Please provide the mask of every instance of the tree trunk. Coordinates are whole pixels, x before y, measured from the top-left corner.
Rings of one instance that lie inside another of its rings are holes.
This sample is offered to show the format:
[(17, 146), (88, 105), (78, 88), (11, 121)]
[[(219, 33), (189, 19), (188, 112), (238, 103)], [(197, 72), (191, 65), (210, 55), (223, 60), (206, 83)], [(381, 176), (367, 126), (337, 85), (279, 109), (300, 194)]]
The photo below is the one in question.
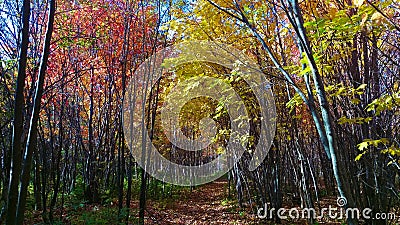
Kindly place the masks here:
[(33, 110), (31, 118), (30, 125), (27, 142), (26, 149), (24, 157), (24, 165), (22, 173), (21, 182), (21, 187), (19, 193), (18, 203), (17, 224), (23, 224), (27, 192), (28, 184), (29, 186), (31, 168), (32, 158), (33, 153), (37, 146), (37, 129), (39, 114), (41, 106), (41, 100), (43, 92), (43, 87), (45, 75), (47, 67), (47, 63), (50, 52), (50, 48), (51, 40), (53, 29), (54, 19), (56, 4), (55, 0), (51, 0), (50, 3), (49, 15), (42, 57), (40, 67), (38, 78), (36, 84), (36, 91), (34, 101)]
[(12, 148), (11, 150), (12, 154), (10, 176), (10, 182), (8, 191), (6, 224), (12, 225), (16, 223), (16, 217), (18, 197), (18, 185), (22, 167), (22, 160), (23, 128), (24, 120), (23, 122), (24, 112), (24, 91), (26, 74), (27, 60), (27, 54), (29, 42), (29, 30), (30, 8), (30, 0), (24, 0), (22, 10), (22, 32), (21, 47), (19, 55), (18, 74), (15, 96), (13, 133), (12, 140)]

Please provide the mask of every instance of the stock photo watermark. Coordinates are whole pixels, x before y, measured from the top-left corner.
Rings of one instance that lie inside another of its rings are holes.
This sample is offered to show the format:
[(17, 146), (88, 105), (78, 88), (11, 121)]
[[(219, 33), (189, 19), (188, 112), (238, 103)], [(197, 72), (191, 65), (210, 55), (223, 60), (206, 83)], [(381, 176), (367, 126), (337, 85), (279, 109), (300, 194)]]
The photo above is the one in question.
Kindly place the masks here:
[(258, 218), (263, 219), (273, 219), (275, 216), (282, 220), (295, 220), (306, 219), (329, 220), (341, 220), (351, 218), (366, 220), (395, 220), (397, 217), (395, 213), (373, 213), (373, 210), (370, 208), (366, 208), (362, 209), (346, 207), (347, 203), (347, 199), (342, 197), (338, 197), (336, 206), (329, 205), (318, 210), (314, 208), (276, 208), (270, 207), (269, 204), (265, 204), (263, 208), (258, 208), (257, 213)]
[[(255, 109), (247, 107), (243, 97), (250, 98), (258, 105), (259, 115), (257, 131), (257, 142), (250, 153), (252, 157), (248, 165), (250, 171), (254, 170), (262, 163), (270, 148), (275, 134), (276, 118), (276, 109), (270, 83), (266, 80), (265, 76), (258, 68), (255, 63), (241, 51), (224, 44), (204, 41), (186, 42), (163, 49), (154, 54), (139, 66), (129, 84), (123, 104), (124, 110), (123, 122), (125, 138), (132, 154), (139, 166), (155, 178), (168, 183), (185, 186), (205, 184), (215, 180), (227, 173), (248, 149), (251, 124), (253, 118), (248, 113)], [(170, 144), (166, 151), (170, 152), (169, 157), (159, 151), (161, 147), (156, 145), (152, 139), (154, 131), (149, 132), (146, 126), (150, 117), (148, 107), (149, 100), (153, 99), (153, 94), (157, 89), (164, 74), (169, 72), (182, 65), (192, 63), (194, 67), (196, 62), (205, 63), (209, 66), (215, 65), (231, 72), (224, 76), (232, 80), (239, 78), (243, 81), (240, 86), (246, 86), (252, 92), (241, 96), (235, 88), (227, 81), (218, 77), (201, 74), (197, 76), (191, 76), (177, 83), (166, 95), (161, 104), (157, 105), (160, 114), (159, 119), (152, 120), (159, 123), (151, 126), (161, 132), (168, 140)], [(187, 104), (199, 98), (209, 98), (216, 102), (215, 104), (224, 108), (229, 118), (229, 123), (224, 125), (230, 130), (221, 130), (221, 123), (213, 117), (205, 117), (198, 120), (199, 134), (194, 138), (189, 138), (182, 126), (185, 122), (180, 114)], [(216, 135), (224, 132), (228, 134), (227, 139), (218, 142), (222, 143), (218, 148), (218, 154), (210, 153), (205, 157), (206, 149), (215, 145)], [(189, 151), (190, 157), (172, 157), (178, 151)], [(192, 156), (197, 157), (201, 156), (204, 160), (191, 161)]]

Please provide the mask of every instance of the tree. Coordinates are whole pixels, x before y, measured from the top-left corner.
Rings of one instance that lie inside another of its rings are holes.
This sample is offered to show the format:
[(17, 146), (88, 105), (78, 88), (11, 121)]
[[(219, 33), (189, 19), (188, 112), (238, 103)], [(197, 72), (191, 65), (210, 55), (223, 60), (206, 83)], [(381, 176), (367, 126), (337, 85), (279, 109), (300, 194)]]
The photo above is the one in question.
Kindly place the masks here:
[(27, 56), (29, 41), (29, 34), (30, 4), (30, 0), (24, 0), (22, 8), (22, 34), (19, 57), (18, 72), (17, 82), (15, 96), (13, 123), (12, 150), (12, 154), (10, 176), (10, 184), (8, 190), (7, 211), (6, 224), (16, 224), (18, 193), (18, 186), (22, 165), (22, 156), (23, 136), (24, 112), (23, 114), (24, 100), (24, 92), (27, 62)]

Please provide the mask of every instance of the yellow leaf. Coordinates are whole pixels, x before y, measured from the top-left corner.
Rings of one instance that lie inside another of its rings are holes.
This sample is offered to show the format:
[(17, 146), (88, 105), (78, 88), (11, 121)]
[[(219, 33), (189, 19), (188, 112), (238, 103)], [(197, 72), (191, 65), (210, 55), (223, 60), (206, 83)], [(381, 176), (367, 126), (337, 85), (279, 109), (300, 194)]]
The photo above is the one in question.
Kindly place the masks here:
[(353, 0), (353, 4), (357, 7), (361, 6), (364, 2), (364, 0)]
[(363, 150), (368, 148), (369, 142), (372, 140), (368, 139), (365, 139), (364, 141), (359, 144), (358, 143), (358, 148), (360, 151), (364, 151)]
[(360, 99), (354, 98), (350, 100), (353, 104), (358, 104), (362, 101), (358, 100)]
[(400, 82), (396, 81), (393, 86), (393, 89), (396, 91), (399, 87), (399, 83)]
[(347, 123), (349, 121), (346, 116), (341, 117), (338, 121), (338, 124), (342, 125), (343, 124)]
[(367, 84), (361, 84), (359, 87), (358, 86), (356, 90), (364, 90), (367, 86)]
[(355, 159), (355, 161), (356, 161), (360, 160), (363, 155), (363, 153), (362, 153), (358, 155), (357, 155)]
[(382, 14), (378, 12), (375, 12), (371, 17), (372, 22), (374, 20), (378, 20), (382, 18)]

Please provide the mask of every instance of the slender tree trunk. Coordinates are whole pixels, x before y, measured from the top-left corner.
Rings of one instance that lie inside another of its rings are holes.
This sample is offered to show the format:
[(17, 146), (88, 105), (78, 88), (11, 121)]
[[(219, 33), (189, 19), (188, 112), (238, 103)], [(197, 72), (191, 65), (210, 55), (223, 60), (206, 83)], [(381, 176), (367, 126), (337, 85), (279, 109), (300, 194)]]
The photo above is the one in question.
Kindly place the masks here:
[(29, 42), (29, 29), (30, 7), (30, 0), (24, 0), (22, 10), (22, 32), (21, 47), (19, 55), (18, 74), (15, 96), (13, 132), (12, 141), (12, 148), (11, 150), (12, 154), (10, 176), (10, 182), (8, 190), (7, 211), (6, 224), (12, 225), (16, 223), (16, 217), (18, 197), (18, 185), (22, 167), (22, 160), (23, 128), (24, 120), (23, 122), (24, 114), (24, 91), (26, 74), (27, 60), (27, 54)]
[(31, 168), (32, 158), (33, 153), (37, 146), (37, 129), (39, 114), (41, 106), (41, 100), (43, 92), (43, 87), (45, 75), (47, 67), (47, 63), (50, 52), (50, 48), (51, 40), (53, 29), (54, 19), (56, 4), (55, 0), (51, 0), (50, 3), (49, 15), (42, 57), (40, 67), (38, 78), (36, 84), (36, 91), (34, 101), (33, 110), (31, 118), (30, 125), (27, 142), (26, 149), (24, 157), (24, 165), (22, 173), (21, 182), (21, 187), (19, 193), (18, 203), (17, 224), (23, 224), (27, 192), (28, 184), (29, 186)]
[(146, 198), (146, 190), (147, 174), (145, 170), (143, 169), (141, 169), (141, 184), (140, 188), (139, 205), (139, 223), (140, 225), (144, 225), (145, 224), (144, 219)]
[[(149, 98), (150, 99), (148, 109), (147, 125), (142, 129), (145, 129), (150, 126), (150, 133), (149, 138), (151, 142), (153, 140), (154, 132), (155, 119), (157, 110), (158, 100), (158, 95), (160, 87), (160, 80), (158, 80), (156, 90), (155, 90), (151, 87)], [(148, 176), (147, 172), (143, 169), (142, 168), (141, 179), (140, 193), (139, 206), (139, 224), (144, 224), (144, 218), (146, 198), (147, 184)], [(146, 156), (147, 144), (145, 143), (141, 145), (143, 149), (142, 154), (142, 163), (143, 161), (144, 160), (148, 160), (145, 158), (150, 156)], [(147, 130), (143, 130), (144, 133)], [(145, 121), (141, 122), (145, 123)]]
[(129, 224), (129, 213), (131, 197), (132, 183), (132, 167), (133, 162), (132, 158), (133, 158), (130, 154), (129, 156), (129, 160), (128, 164), (127, 173), (128, 186), (126, 196), (126, 205), (127, 211), (125, 221), (126, 224)]
[(61, 160), (64, 141), (64, 128), (63, 124), (64, 110), (64, 103), (65, 105), (64, 97), (63, 92), (64, 94), (64, 78), (65, 74), (63, 74), (63, 77), (61, 83), (61, 94), (62, 92), (61, 101), (60, 113), (59, 122), (59, 135), (58, 133), (59, 139), (58, 156), (56, 160), (56, 169), (55, 167), (56, 172), (55, 176), (56, 176), (53, 190), (53, 194), (50, 205), (49, 218), (51, 223), (53, 223), (53, 211), (57, 201), (57, 198), (59, 191), (61, 179), (61, 175), (64, 174), (61, 170), (60, 166)]
[[(338, 191), (341, 197), (345, 197), (347, 200), (349, 205), (353, 206), (352, 197), (346, 194), (346, 191), (342, 181), (341, 173), (339, 169), (337, 158), (337, 150), (335, 142), (331, 116), (330, 114), (329, 105), (326, 95), (323, 82), (318, 70), (316, 63), (314, 59), (311, 47), (308, 40), (304, 26), (303, 18), (300, 10), (298, 0), (289, 0), (291, 7), (293, 11), (293, 16), (295, 21), (293, 21), (297, 27), (296, 32), (297, 32), (305, 51), (311, 71), (321, 110), (322, 120), (324, 125), (325, 131), (329, 146), (331, 162), (333, 169), (334, 175), (337, 185)], [(350, 224), (354, 224), (356, 223), (352, 218), (348, 218), (347, 222)]]

